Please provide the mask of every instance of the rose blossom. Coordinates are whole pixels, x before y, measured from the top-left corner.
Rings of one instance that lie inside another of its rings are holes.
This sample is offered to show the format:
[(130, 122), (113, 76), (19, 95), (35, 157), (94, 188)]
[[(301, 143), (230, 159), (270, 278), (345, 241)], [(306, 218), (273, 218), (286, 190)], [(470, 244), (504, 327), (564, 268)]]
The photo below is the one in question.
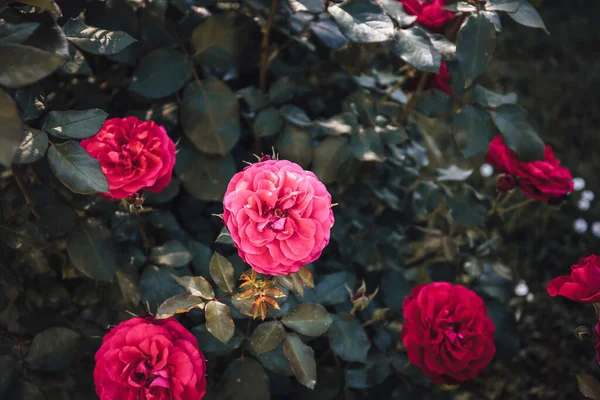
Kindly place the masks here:
[(259, 273), (274, 275), (289, 274), (296, 272), (304, 265), (312, 262), (320, 256), (323, 249), (329, 242), (331, 228), (334, 222), (334, 217), (331, 208), (331, 196), (325, 187), (312, 172), (303, 170), (299, 165), (285, 160), (269, 160), (250, 165), (234, 175), (228, 185), (224, 199), (224, 210), (223, 219), (237, 247), (239, 256)]
[(443, 30), (445, 23), (453, 17), (453, 13), (442, 9), (447, 5), (446, 0), (399, 0), (403, 5), (405, 10), (409, 13), (417, 16), (417, 23), (435, 32), (439, 33)]
[(199, 400), (204, 396), (206, 387), (206, 365), (203, 353), (199, 350), (196, 338), (174, 318), (162, 319), (133, 318), (119, 324), (104, 336), (102, 345), (95, 355), (96, 365), (94, 371), (94, 378), (97, 394), (101, 400), (133, 400), (142, 399), (165, 400)]
[(103, 172), (107, 178), (109, 185), (110, 193), (103, 193), (108, 197), (115, 199), (128, 197), (142, 190), (158, 193), (170, 182), (175, 161), (175, 145), (164, 128), (152, 121), (142, 121), (134, 117), (108, 119), (97, 135), (81, 142), (81, 146), (94, 158), (99, 160)]
[(571, 266), (571, 271), (570, 275), (560, 276), (554, 279), (548, 284), (547, 289), (548, 294), (553, 297), (557, 295), (563, 296), (575, 301), (587, 303), (594, 303), (600, 301), (600, 256), (592, 255), (585, 258), (580, 258), (579, 263)]
[(494, 337), (495, 327), (487, 315), (483, 300), (476, 294), (465, 287), (444, 282), (437, 282), (426, 285), (420, 285), (414, 288), (409, 296), (404, 299), (403, 308), (405, 321), (402, 328), (402, 337), (410, 362), (417, 366), (436, 384), (454, 384), (474, 378), (492, 359), (495, 353)]
[(517, 180), (517, 186), (528, 196), (534, 199), (548, 202), (557, 197), (560, 197), (572, 191), (573, 187), (572, 176), (570, 172), (567, 168), (560, 166), (560, 161), (556, 159), (550, 146), (545, 146), (545, 160), (526, 162), (519, 161), (515, 152), (507, 147), (504, 143), (502, 138), (499, 134), (490, 142), (488, 154), (486, 156), (485, 161), (493, 165), (494, 169), (498, 172), (513, 175)]

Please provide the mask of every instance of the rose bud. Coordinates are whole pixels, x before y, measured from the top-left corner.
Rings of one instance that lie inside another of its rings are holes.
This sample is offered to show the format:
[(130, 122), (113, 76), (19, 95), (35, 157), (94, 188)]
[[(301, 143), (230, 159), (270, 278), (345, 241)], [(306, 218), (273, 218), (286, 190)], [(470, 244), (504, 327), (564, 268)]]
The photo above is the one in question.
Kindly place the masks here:
[(508, 192), (515, 188), (517, 182), (514, 176), (507, 174), (502, 174), (500, 175), (499, 175), (496, 181), (496, 187), (498, 191), (503, 192)]

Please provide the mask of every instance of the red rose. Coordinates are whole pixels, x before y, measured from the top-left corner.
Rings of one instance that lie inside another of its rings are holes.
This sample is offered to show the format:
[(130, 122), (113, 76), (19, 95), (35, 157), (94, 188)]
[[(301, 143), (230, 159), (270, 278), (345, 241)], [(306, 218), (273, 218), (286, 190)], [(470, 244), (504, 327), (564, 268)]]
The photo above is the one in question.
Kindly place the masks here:
[(268, 160), (250, 165), (233, 177), (228, 185), (224, 200), (224, 210), (223, 219), (238, 250), (240, 257), (258, 272), (271, 275), (293, 274), (303, 266), (316, 260), (329, 241), (334, 218), (331, 206), (331, 196), (322, 182), (311, 172), (288, 160)]
[(591, 255), (580, 259), (579, 263), (571, 266), (571, 274), (567, 276), (560, 276), (554, 279), (548, 284), (547, 291), (550, 296), (560, 295), (575, 301), (587, 303), (594, 303), (600, 301), (600, 256), (595, 255)]
[[(440, 67), (438, 74), (429, 74), (424, 85), (424, 89), (436, 89), (440, 90), (449, 95), (453, 94), (450, 83), (450, 75), (448, 70), (446, 62), (442, 61)], [(417, 88), (420, 76), (418, 75), (408, 81), (404, 89), (408, 92), (414, 92)]]
[(548, 202), (550, 200), (565, 195), (573, 190), (572, 176), (570, 172), (567, 168), (560, 166), (560, 161), (556, 159), (550, 146), (545, 146), (545, 157), (543, 161), (522, 162), (518, 160), (515, 152), (507, 147), (504, 143), (502, 138), (499, 134), (490, 142), (488, 154), (486, 156), (485, 161), (493, 165), (497, 172), (509, 174), (513, 176), (517, 179), (517, 186), (528, 196), (534, 199)]
[(453, 13), (442, 9), (447, 5), (446, 0), (400, 0), (407, 12), (417, 16), (417, 23), (435, 32), (442, 33), (445, 23), (453, 17)]
[(417, 366), (436, 384), (454, 384), (474, 378), (492, 359), (495, 354), (494, 336), (495, 328), (486, 311), (483, 300), (476, 294), (465, 287), (444, 282), (437, 282), (426, 285), (420, 285), (414, 288), (409, 296), (404, 299), (403, 308), (405, 321), (402, 328), (402, 337), (410, 362)]
[(196, 338), (174, 318), (159, 320), (155, 319), (135, 318), (121, 323), (104, 336), (102, 345), (95, 355), (96, 365), (94, 371), (94, 378), (97, 394), (101, 400), (151, 399), (156, 400), (199, 400), (204, 396), (206, 387), (206, 365), (203, 353), (199, 351)]
[(100, 161), (101, 167), (108, 180), (110, 192), (103, 195), (115, 199), (126, 198), (142, 190), (158, 193), (170, 182), (175, 161), (175, 145), (164, 128), (151, 121), (142, 121), (134, 117), (108, 119), (97, 135), (81, 142), (81, 146), (94, 158)]

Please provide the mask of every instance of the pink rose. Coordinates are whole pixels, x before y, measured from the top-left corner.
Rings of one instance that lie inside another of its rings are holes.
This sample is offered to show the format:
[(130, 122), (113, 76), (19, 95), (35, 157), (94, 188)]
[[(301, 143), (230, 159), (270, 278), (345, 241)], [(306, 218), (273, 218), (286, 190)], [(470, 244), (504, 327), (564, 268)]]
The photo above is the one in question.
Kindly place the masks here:
[(206, 388), (206, 365), (203, 353), (199, 351), (197, 339), (174, 318), (162, 319), (133, 318), (119, 324), (104, 336), (102, 345), (95, 355), (96, 365), (94, 371), (94, 378), (97, 396), (102, 400), (132, 400), (142, 399), (165, 400), (199, 400), (204, 396)]
[(433, 31), (438, 33), (442, 32), (445, 24), (449, 20), (453, 17), (453, 13), (442, 9), (447, 5), (446, 0), (398, 0), (403, 3), (403, 5), (406, 11), (409, 13), (417, 16), (417, 23)]
[(119, 199), (128, 197), (142, 190), (158, 193), (170, 182), (175, 161), (175, 145), (164, 128), (151, 121), (142, 121), (134, 117), (108, 119), (97, 135), (81, 142), (81, 146), (94, 158), (99, 160), (103, 172), (106, 176), (109, 184), (110, 193), (104, 193), (108, 198)]
[(303, 170), (299, 165), (285, 160), (268, 160), (250, 165), (231, 179), (224, 197), (224, 211), (223, 218), (242, 259), (258, 272), (273, 275), (291, 274), (297, 271), (304, 265), (312, 262), (318, 258), (329, 241), (331, 228), (335, 222), (331, 206), (331, 196), (325, 187), (312, 172)]

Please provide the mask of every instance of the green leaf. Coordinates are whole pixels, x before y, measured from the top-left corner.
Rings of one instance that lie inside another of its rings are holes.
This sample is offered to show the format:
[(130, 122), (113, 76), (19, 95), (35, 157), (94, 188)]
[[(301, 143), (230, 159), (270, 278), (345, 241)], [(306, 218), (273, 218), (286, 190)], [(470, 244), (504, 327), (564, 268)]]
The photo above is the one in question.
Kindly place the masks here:
[(4, 22), (0, 27), (0, 43), (8, 43), (19, 44), (23, 43), (26, 39), (30, 37), (33, 33), (41, 24), (37, 22), (23, 22), (15, 24), (8, 22)]
[(286, 334), (285, 328), (283, 326), (280, 321), (268, 321), (270, 322), (265, 322), (257, 326), (249, 340), (255, 352), (259, 354), (270, 351), (274, 349), (281, 344)]
[(225, 344), (231, 339), (235, 331), (235, 326), (228, 306), (216, 300), (212, 300), (207, 303), (205, 308), (206, 324), (207, 330), (214, 336)]
[(448, 39), (444, 35), (427, 32), (426, 31), (434, 48), (440, 53), (442, 60), (449, 61), (453, 61), (457, 59), (456, 52), (456, 44)]
[(495, 11), (516, 12), (520, 5), (520, 0), (487, 0), (485, 3), (485, 9), (491, 11)]
[(429, 118), (436, 117), (440, 117), (451, 114), (453, 105), (452, 97), (438, 89), (431, 89), (423, 92), (417, 97), (415, 109), (420, 113)]
[(228, 184), (230, 180), (237, 171), (235, 163), (231, 155), (222, 158), (201, 153), (194, 148), (188, 140), (183, 140), (178, 147), (177, 159), (176, 163), (175, 170), (182, 183), (184, 188), (194, 197), (200, 200), (207, 201), (222, 201)]
[(77, 142), (72, 141), (68, 141), (64, 143), (52, 144), (48, 150), (48, 160), (51, 168), (62, 183), (75, 193), (88, 194), (109, 192), (108, 182), (101, 169), (99, 161), (91, 157)]
[(101, 109), (89, 109), (89, 110), (77, 111), (73, 110), (65, 111), (51, 111), (48, 115), (41, 129), (53, 136), (64, 139), (80, 139), (89, 138), (96, 135), (100, 130), (104, 122), (109, 115)]
[(62, 65), (61, 64), (60, 70), (66, 74), (75, 75), (92, 76), (93, 72), (85, 58), (85, 56), (73, 45), (69, 42), (69, 49), (70, 59)]
[(502, 32), (502, 26), (500, 17), (498, 13), (494, 11), (481, 11), (482, 15), (483, 15), (493, 24), (495, 29), (498, 33)]
[(161, 319), (169, 318), (178, 313), (185, 313), (195, 308), (204, 308), (204, 303), (201, 298), (186, 294), (179, 294), (165, 300), (158, 308), (156, 314), (156, 318)]
[(578, 385), (579, 391), (586, 397), (593, 400), (600, 400), (600, 384), (595, 378), (590, 375), (584, 374), (577, 374), (576, 377)]
[(345, 372), (345, 384), (346, 388), (359, 389), (365, 389), (379, 385), (384, 382), (391, 372), (391, 364), (389, 356), (378, 354), (373, 356), (369, 356), (366, 364), (363, 368), (357, 369), (347, 369)]
[(0, 132), (0, 164), (9, 167), (21, 143), (23, 132), (16, 104), (8, 94), (2, 90), (0, 90), (0, 125), (2, 128)]
[(371, 345), (365, 330), (359, 321), (349, 314), (336, 314), (328, 334), (331, 348), (335, 354), (345, 361), (352, 362), (358, 362), (365, 363)]
[(21, 118), (26, 121), (37, 119), (45, 113), (46, 109), (46, 95), (43, 88), (39, 83), (35, 83), (26, 87), (22, 88), (16, 90), (14, 98), (21, 112)]
[(240, 136), (241, 130), (239, 118), (239, 107), (237, 99), (229, 87), (217, 79), (212, 77), (202, 81), (190, 83), (186, 88), (183, 96), (181, 110), (181, 123), (185, 133), (199, 151), (225, 156), (237, 142)]
[(452, 124), (452, 131), (459, 142), (463, 137), (466, 141), (466, 145), (461, 147), (461, 151), (465, 157), (469, 158), (487, 149), (489, 143), (493, 138), (492, 122), (489, 115), (485, 110), (469, 105), (465, 105), (460, 109), (459, 113), (454, 116)]
[(4, 43), (0, 45), (0, 84), (12, 88), (16, 88), (29, 85), (38, 81), (53, 73), (65, 60), (54, 54), (39, 49), (34, 47), (18, 44), (12, 44)]
[(463, 192), (455, 193), (454, 195), (447, 198), (447, 203), (452, 216), (457, 224), (465, 226), (480, 226), (484, 225), (488, 208), (477, 197), (473, 190), (464, 190)]
[(365, 129), (351, 137), (351, 147), (353, 156), (360, 161), (367, 162), (372, 161), (381, 162), (385, 160), (384, 148), (379, 134), (373, 129)]
[(349, 154), (348, 141), (346, 138), (339, 136), (332, 136), (330, 137), (326, 137), (313, 152), (313, 163), (312, 170), (319, 179), (319, 180), (325, 184), (332, 184), (337, 178), (339, 169), (341, 165), (347, 158)]
[(52, 327), (41, 332), (35, 336), (25, 359), (27, 366), (32, 369), (50, 372), (54, 372), (62, 370), (69, 366), (78, 353), (80, 342), (80, 335), (71, 329), (64, 327)]
[(426, 72), (438, 73), (441, 62), (441, 55), (432, 43), (427, 33), (417, 25), (408, 29), (401, 29), (396, 32), (395, 53), (405, 61), (413, 66), (417, 69)]
[(287, 327), (305, 336), (317, 337), (322, 335), (327, 332), (332, 322), (332, 318), (325, 308), (325, 307), (319, 304), (307, 303), (301, 303), (292, 308), (282, 320), (283, 324)]
[(175, 295), (185, 293), (185, 291), (172, 277), (172, 273), (176, 270), (166, 267), (159, 268), (159, 267), (152, 265), (148, 265), (143, 271), (140, 281), (140, 292), (143, 303), (149, 305), (151, 311), (155, 311), (159, 305), (163, 303), (167, 299)]
[(215, 252), (212, 257), (210, 263), (210, 273), (211, 277), (215, 282), (218, 287), (225, 292), (232, 293), (235, 287), (234, 270), (231, 262), (221, 255)]
[(392, 39), (394, 34), (394, 27), (393, 22), (381, 8), (376, 4), (368, 0), (350, 0), (340, 5), (334, 4), (328, 7), (327, 11), (336, 21), (343, 34), (350, 40), (359, 43), (371, 43), (388, 41)]
[(136, 41), (133, 37), (126, 33), (121, 31), (111, 31), (87, 25), (82, 21), (78, 19), (71, 19), (63, 26), (63, 30), (69, 41), (81, 49), (90, 53), (104, 56), (117, 54)]
[(435, 169), (438, 175), (437, 181), (442, 182), (449, 182), (447, 181), (458, 182), (464, 181), (472, 175), (473, 171), (472, 169), (468, 170), (463, 169), (455, 165), (451, 165), (451, 166), (445, 169), (439, 168)]
[(105, 281), (111, 281), (116, 271), (116, 254), (111, 233), (101, 221), (93, 218), (87, 218), (79, 223), (77, 229), (70, 234), (67, 241), (66, 248), (69, 254), (71, 260), (76, 269), (85, 275), (93, 279)]
[(313, 349), (309, 346), (303, 343), (301, 339), (296, 334), (287, 334), (283, 343), (283, 353), (290, 363), (293, 373), (299, 382), (310, 389), (314, 389), (317, 381), (317, 372)]
[(354, 288), (356, 284), (356, 279), (355, 275), (345, 271), (324, 275), (319, 280), (315, 289), (320, 303), (324, 305), (334, 305), (343, 303), (349, 299), (348, 293), (346, 287)]
[(496, 45), (496, 32), (492, 23), (483, 14), (472, 14), (462, 26), (458, 34), (457, 43), (457, 57), (468, 84), (481, 75), (492, 57), (494, 53)]
[(528, 116), (527, 111), (518, 105), (512, 104), (505, 104), (500, 106), (490, 113), (493, 121), (502, 135), (505, 144), (510, 148), (515, 151), (519, 160), (527, 162), (528, 161), (543, 160), (545, 155), (545, 148), (544, 144), (528, 121)]
[(182, 286), (183, 286), (190, 295), (197, 296), (208, 300), (212, 300), (215, 296), (214, 291), (211, 285), (204, 277), (200, 276), (187, 276), (179, 277), (175, 275), (171, 276)]
[(273, 108), (267, 108), (259, 113), (256, 118), (254, 122), (254, 132), (257, 137), (266, 137), (275, 135), (281, 131), (284, 125), (284, 121), (281, 116), (279, 112)]
[(288, 4), (289, 4), (294, 13), (299, 12), (308, 12), (314, 14), (318, 14), (323, 13), (326, 9), (326, 0), (288, 0)]
[(388, 15), (402, 27), (408, 26), (412, 24), (416, 21), (418, 17), (410, 14), (406, 12), (403, 6), (402, 2), (397, 1), (393, 0), (380, 0), (380, 3), (384, 8)]
[(249, 357), (238, 359), (229, 362), (225, 371), (219, 384), (219, 390), (214, 392), (213, 399), (234, 400), (249, 400), (251, 399), (270, 400), (271, 398), (269, 377), (262, 366), (255, 360)]
[(310, 127), (313, 125), (311, 120), (304, 110), (297, 106), (288, 104), (283, 106), (280, 110), (280, 113), (285, 120), (289, 123), (299, 127)]
[(237, 328), (233, 336), (226, 344), (222, 342), (209, 333), (204, 324), (195, 327), (190, 330), (191, 333), (195, 335), (198, 341), (198, 346), (207, 357), (220, 357), (228, 355), (239, 348), (245, 339), (244, 334)]
[(441, 8), (448, 11), (457, 12), (475, 12), (477, 11), (477, 7), (464, 1), (459, 1), (457, 2)]
[(188, 249), (178, 240), (171, 240), (160, 246), (158, 246), (151, 249), (149, 260), (154, 264), (162, 265), (170, 267), (182, 267), (190, 263), (193, 258), (192, 252)]
[(304, 129), (293, 125), (287, 124), (282, 135), (277, 142), (276, 146), (281, 158), (294, 162), (300, 165), (304, 168), (308, 168), (312, 160), (313, 154), (313, 149), (311, 143), (312, 138), (310, 133)]
[(528, 27), (537, 28), (544, 30), (548, 34), (550, 34), (546, 27), (544, 22), (539, 14), (535, 8), (526, 0), (519, 0), (520, 4), (519, 8), (514, 12), (509, 12), (508, 15), (515, 21), (520, 24)]
[(185, 55), (179, 51), (169, 48), (160, 48), (150, 53), (140, 61), (133, 75), (130, 91), (149, 99), (157, 99), (168, 96), (176, 92), (189, 82), (193, 75), (190, 63)]
[(57, 18), (62, 16), (61, 10), (54, 0), (20, 0), (17, 2), (41, 8), (42, 9), (47, 10), (54, 14)]
[(476, 85), (473, 92), (473, 100), (478, 104), (484, 107), (489, 108), (495, 108), (501, 105), (506, 104), (513, 104), (517, 103), (518, 98), (516, 93), (500, 94), (487, 89), (479, 85)]
[(32, 129), (25, 129), (25, 135), (13, 158), (13, 163), (18, 164), (29, 164), (37, 161), (44, 157), (46, 153), (49, 144), (48, 137), (45, 132)]

